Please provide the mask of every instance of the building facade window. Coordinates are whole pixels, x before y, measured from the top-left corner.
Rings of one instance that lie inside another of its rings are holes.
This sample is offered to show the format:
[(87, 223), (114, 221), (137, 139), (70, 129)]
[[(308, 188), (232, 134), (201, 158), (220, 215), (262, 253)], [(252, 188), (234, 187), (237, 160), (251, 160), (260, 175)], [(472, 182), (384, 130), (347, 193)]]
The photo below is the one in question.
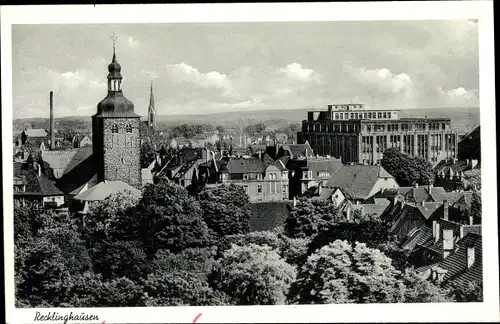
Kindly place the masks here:
[(118, 133), (118, 126), (115, 124), (113, 124), (112, 129), (112, 133)]
[(282, 193), (286, 194), (287, 192), (288, 194), (288, 185), (284, 184), (282, 187)]
[(263, 190), (262, 184), (258, 184), (257, 189), (257, 193), (261, 194), (262, 192), (262, 188)]

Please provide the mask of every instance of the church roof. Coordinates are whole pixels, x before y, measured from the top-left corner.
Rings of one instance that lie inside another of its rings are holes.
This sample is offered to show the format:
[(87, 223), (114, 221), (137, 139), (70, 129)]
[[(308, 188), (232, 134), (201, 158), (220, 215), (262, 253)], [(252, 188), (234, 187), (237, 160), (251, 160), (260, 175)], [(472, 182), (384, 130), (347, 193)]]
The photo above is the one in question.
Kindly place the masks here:
[(123, 95), (122, 91), (109, 91), (107, 96), (98, 104), (96, 117), (100, 117), (125, 118), (140, 118), (140, 116), (134, 112), (134, 104)]
[[(97, 113), (93, 116), (107, 118), (105, 117), (118, 118), (139, 118), (141, 117), (134, 112), (134, 104), (123, 95), (122, 91), (119, 87), (114, 89), (109, 88), (107, 96), (97, 105)], [(116, 58), (115, 49), (113, 46), (113, 57), (111, 62), (108, 67), (109, 72), (108, 77), (109, 82), (116, 82), (116, 80), (120, 81), (122, 78), (121, 73), (121, 67)]]
[(124, 182), (120, 181), (105, 181), (99, 183), (95, 186), (81, 193), (74, 197), (74, 199), (82, 201), (100, 201), (105, 199), (111, 195), (119, 192), (130, 191), (139, 198), (141, 197), (141, 191), (131, 186)]

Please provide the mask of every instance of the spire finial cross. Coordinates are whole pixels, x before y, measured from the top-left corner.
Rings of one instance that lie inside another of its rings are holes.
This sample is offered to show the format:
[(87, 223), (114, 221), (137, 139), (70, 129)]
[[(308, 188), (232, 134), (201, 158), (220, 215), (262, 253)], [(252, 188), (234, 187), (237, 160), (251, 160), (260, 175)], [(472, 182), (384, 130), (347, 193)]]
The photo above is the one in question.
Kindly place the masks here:
[(114, 34), (110, 37), (113, 41), (113, 47), (115, 47), (115, 43), (117, 38), (118, 38), (115, 34), (115, 32), (112, 33)]

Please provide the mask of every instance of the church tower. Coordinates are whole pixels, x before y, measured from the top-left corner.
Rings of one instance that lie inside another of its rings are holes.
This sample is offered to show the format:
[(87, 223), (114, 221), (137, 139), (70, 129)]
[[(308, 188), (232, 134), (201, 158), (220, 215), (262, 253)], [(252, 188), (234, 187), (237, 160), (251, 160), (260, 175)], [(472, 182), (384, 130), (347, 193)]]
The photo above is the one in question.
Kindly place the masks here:
[(113, 54), (112, 61), (108, 67), (108, 94), (97, 106), (97, 113), (92, 116), (92, 121), (93, 153), (97, 169), (97, 177), (99, 182), (106, 180), (113, 181), (123, 181), (138, 189), (142, 186), (140, 156), (140, 116), (135, 113), (133, 103), (124, 97), (121, 87), (122, 80), (121, 67), (116, 58), (115, 47), (113, 43)]
[(156, 128), (156, 114), (154, 98), (153, 89), (153, 84), (151, 81), (150, 100), (150, 101), (148, 109), (148, 135), (151, 136), (153, 135), (154, 131)]

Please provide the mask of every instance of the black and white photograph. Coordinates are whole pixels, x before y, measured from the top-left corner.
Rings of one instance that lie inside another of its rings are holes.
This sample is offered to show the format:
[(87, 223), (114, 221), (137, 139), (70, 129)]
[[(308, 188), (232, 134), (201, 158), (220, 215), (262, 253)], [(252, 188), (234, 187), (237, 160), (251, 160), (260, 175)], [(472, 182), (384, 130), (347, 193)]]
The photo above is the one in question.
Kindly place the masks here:
[[(498, 272), (497, 240), (494, 99), (483, 97), (483, 87), (495, 87), (483, 82), (483, 68), (480, 47), (481, 18), (476, 15), (461, 19), (357, 19), (253, 21), (120, 22), (111, 14), (108, 21), (65, 23), (13, 23), (9, 26), (7, 42), (2, 31), (2, 68), (9, 58), (9, 88), (2, 87), (2, 97), (11, 97), (2, 104), (4, 180), (4, 221), (10, 249), (12, 296), (6, 296), (16, 311), (28, 311), (32, 322), (119, 323), (97, 313), (98, 309), (122, 307), (131, 312), (138, 306), (143, 313), (164, 307), (202, 307), (185, 316), (186, 323), (225, 322), (209, 312), (224, 306), (285, 306), (279, 310), (286, 314), (288, 307), (354, 304), (408, 305), (464, 307), (498, 304), (498, 279), (486, 278), (485, 268)], [(120, 15), (121, 6), (108, 6), (106, 13)], [(490, 321), (499, 315), (483, 314)]]

